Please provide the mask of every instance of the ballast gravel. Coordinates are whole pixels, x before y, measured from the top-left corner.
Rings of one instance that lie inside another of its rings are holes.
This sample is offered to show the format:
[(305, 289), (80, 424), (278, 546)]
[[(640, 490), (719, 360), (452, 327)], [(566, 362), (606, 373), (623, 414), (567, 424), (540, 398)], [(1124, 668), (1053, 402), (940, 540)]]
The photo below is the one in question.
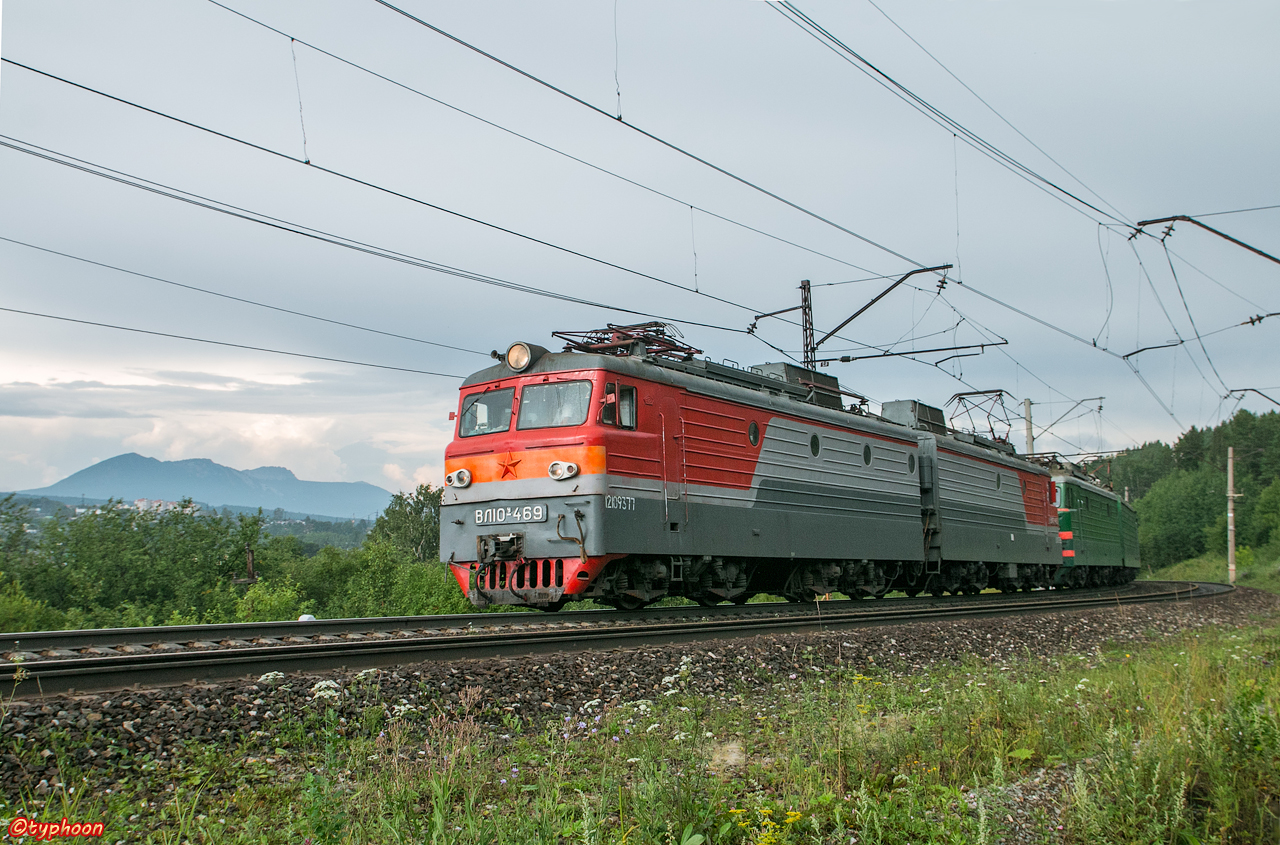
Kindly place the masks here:
[[(774, 683), (796, 683), (833, 667), (856, 670), (874, 667), (903, 676), (940, 664), (957, 664), (970, 657), (993, 662), (1091, 652), (1108, 643), (1155, 641), (1188, 630), (1245, 626), (1280, 615), (1280, 596), (1245, 588), (1217, 598), (999, 618), (927, 622), (815, 633), (769, 635), (677, 645), (473, 660), (462, 663), (424, 663), (373, 671), (283, 676), (95, 694), (24, 699), (21, 684), (0, 712), (0, 792), (38, 798), (55, 790), (71, 768), (95, 790), (107, 789), (123, 775), (153, 786), (157, 799), (173, 788), (164, 772), (195, 748), (212, 744), (231, 749), (242, 743), (258, 761), (279, 767), (281, 780), (296, 779), (276, 731), (286, 716), (303, 712), (318, 695), (336, 712), (340, 734), (357, 725), (370, 706), (390, 714), (410, 708), (427, 713), (456, 702), (464, 688), (478, 687), (498, 735), (501, 714), (558, 719), (592, 699), (615, 703), (653, 697), (669, 688), (663, 679), (683, 671), (688, 689), (719, 695), (731, 691), (761, 696), (775, 695)], [(991, 801), (998, 812), (1056, 815), (1065, 775), (1051, 770)], [(206, 794), (237, 790), (238, 783), (207, 783)], [(75, 748), (64, 761), (52, 748), (55, 733), (62, 748)]]

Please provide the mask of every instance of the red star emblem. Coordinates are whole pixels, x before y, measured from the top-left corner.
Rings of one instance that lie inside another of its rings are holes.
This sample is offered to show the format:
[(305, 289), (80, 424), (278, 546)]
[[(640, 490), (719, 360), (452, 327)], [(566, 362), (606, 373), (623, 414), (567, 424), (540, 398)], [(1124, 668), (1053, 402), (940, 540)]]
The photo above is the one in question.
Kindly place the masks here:
[(500, 479), (505, 478), (509, 475), (514, 478), (516, 477), (516, 472), (515, 468), (521, 463), (521, 459), (514, 459), (509, 452), (507, 457), (504, 461), (500, 459), (500, 465), (502, 469)]

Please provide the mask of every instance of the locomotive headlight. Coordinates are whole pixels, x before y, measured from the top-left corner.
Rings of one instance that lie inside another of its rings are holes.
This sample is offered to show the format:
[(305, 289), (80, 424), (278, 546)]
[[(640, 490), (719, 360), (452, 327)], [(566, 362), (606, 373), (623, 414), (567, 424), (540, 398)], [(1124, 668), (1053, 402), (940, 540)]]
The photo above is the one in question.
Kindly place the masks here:
[(445, 481), (446, 485), (459, 488), (466, 488), (471, 482), (472, 476), (469, 470), (465, 469), (460, 469), (446, 475)]
[(552, 461), (548, 468), (548, 474), (552, 479), (559, 480), (565, 480), (573, 477), (577, 475), (579, 471), (577, 463), (560, 461)]
[(532, 360), (532, 352), (528, 345), (522, 342), (518, 342), (511, 345), (508, 349), (505, 356), (505, 361), (508, 367), (514, 371), (521, 372), (529, 366)]

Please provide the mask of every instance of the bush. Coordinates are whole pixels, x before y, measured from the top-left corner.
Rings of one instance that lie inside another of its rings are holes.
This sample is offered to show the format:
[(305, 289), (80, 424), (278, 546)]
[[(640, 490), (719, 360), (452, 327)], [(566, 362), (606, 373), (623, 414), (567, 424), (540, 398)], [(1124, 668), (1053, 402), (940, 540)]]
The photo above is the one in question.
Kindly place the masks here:
[[(11, 580), (0, 587), (0, 632), (19, 632), (57, 630), (66, 627), (66, 616), (45, 603), (32, 599), (25, 594), (20, 584)], [(0, 573), (1, 581), (4, 573)]]
[(236, 618), (242, 622), (259, 622), (292, 620), (304, 613), (311, 612), (311, 602), (304, 602), (297, 586), (292, 580), (287, 577), (279, 582), (259, 581), (250, 586), (245, 595), (236, 601)]

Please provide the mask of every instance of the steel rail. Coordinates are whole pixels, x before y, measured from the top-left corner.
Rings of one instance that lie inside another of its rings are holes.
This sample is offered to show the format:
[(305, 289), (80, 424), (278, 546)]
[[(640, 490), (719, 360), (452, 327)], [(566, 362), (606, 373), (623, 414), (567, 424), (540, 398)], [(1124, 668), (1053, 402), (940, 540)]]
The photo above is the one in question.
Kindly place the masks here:
[[(233, 623), (0, 633), (0, 654), (176, 643), (267, 640), (358, 633), (368, 635), (407, 633), (426, 630), (441, 631), (452, 629), (480, 630), (503, 626), (555, 627), (590, 622), (615, 623), (634, 621), (649, 623), (668, 618), (786, 614), (814, 611), (811, 605), (788, 602), (763, 602), (743, 605), (683, 606), (651, 607), (629, 613), (611, 609), (571, 610), (559, 613), (501, 612), (389, 617), (377, 617), (247, 623)], [(979, 601), (1054, 601), (1045, 596), (1086, 596), (1134, 589), (1135, 583), (1116, 588), (1092, 588), (1050, 592), (1040, 590), (1016, 594), (937, 597), (929, 596), (888, 598), (873, 606), (904, 605), (929, 607)], [(864, 598), (823, 602), (821, 607), (831, 612), (872, 606)], [(1135, 582), (1152, 585), (1164, 582)]]
[(1191, 599), (1225, 594), (1234, 588), (1224, 585), (1168, 582), (1173, 587), (1156, 592), (1068, 598), (1043, 602), (991, 602), (920, 609), (896, 608), (855, 611), (810, 612), (778, 618), (709, 618), (644, 625), (624, 625), (587, 631), (559, 629), (515, 634), (493, 633), (401, 639), (383, 639), (239, 649), (185, 652), (177, 655), (162, 653), (27, 662), (0, 666), (0, 682), (17, 682), (21, 672), (23, 686), (40, 695), (120, 689), (143, 684), (158, 685), (249, 677), (265, 671), (313, 672), (390, 666), (422, 661), (476, 659), (702, 641), (770, 633), (791, 633), (1017, 614), (1040, 613)]

